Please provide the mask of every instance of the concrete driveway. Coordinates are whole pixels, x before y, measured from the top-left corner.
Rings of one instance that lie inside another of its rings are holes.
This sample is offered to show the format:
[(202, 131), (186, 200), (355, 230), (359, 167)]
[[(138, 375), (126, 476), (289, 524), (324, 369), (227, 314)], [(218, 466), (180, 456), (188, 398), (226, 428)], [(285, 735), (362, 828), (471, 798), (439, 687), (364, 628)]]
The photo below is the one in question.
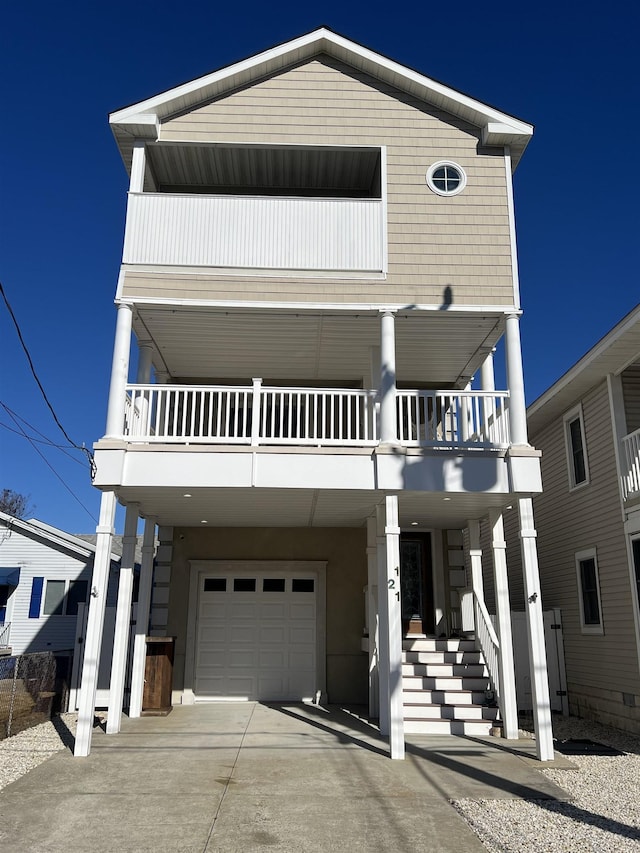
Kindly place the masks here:
[(96, 728), (90, 757), (75, 760), (69, 751), (60, 752), (0, 792), (0, 839), (5, 850), (110, 853), (114, 851), (198, 851), (243, 851), (364, 851), (486, 853), (486, 849), (448, 801), (463, 798), (566, 798), (566, 793), (549, 782), (526, 754), (533, 754), (531, 742), (432, 736), (410, 736), (405, 761), (391, 761), (377, 731), (352, 713), (336, 708), (325, 709), (307, 706), (237, 703), (177, 706), (167, 718), (124, 719), (121, 734), (108, 736)]

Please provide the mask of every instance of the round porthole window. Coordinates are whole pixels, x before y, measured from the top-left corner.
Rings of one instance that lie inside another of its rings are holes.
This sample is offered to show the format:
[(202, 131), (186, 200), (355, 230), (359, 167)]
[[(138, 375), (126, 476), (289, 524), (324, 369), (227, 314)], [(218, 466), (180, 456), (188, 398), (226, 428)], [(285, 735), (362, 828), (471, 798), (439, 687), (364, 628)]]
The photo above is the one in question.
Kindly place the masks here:
[(460, 192), (465, 188), (467, 179), (464, 170), (457, 164), (447, 161), (440, 161), (433, 164), (429, 169), (426, 177), (427, 183), (431, 190), (437, 194), (444, 196), (449, 196), (454, 195)]

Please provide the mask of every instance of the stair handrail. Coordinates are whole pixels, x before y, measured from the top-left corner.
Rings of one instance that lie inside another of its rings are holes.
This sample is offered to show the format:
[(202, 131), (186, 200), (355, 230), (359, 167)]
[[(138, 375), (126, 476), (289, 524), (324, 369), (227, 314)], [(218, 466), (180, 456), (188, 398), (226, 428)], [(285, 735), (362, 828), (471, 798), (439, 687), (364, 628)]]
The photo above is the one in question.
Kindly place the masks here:
[(495, 694), (496, 701), (498, 701), (500, 694), (499, 667), (500, 643), (484, 601), (473, 591), (476, 631), (476, 637), (484, 658), (492, 690)]

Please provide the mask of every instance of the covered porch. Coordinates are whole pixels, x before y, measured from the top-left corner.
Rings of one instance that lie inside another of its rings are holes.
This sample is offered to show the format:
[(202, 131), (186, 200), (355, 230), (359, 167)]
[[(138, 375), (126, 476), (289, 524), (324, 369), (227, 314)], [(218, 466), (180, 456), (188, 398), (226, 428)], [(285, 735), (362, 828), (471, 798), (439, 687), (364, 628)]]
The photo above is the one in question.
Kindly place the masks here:
[[(176, 636), (177, 667), (174, 682), (174, 702), (182, 703), (223, 698), (198, 685), (197, 656), (198, 571), (202, 579), (228, 574), (241, 563), (248, 578), (311, 574), (324, 564), (324, 602), (318, 598), (314, 619), (317, 636), (312, 690), (298, 697), (320, 702), (342, 698), (345, 687), (361, 680), (370, 717), (379, 721), (379, 731), (388, 739), (391, 758), (404, 757), (403, 639), (459, 635), (463, 629), (464, 592), (471, 587), (474, 646), (482, 653), (506, 737), (518, 737), (503, 519), (505, 494), (399, 492), (385, 495), (374, 490), (198, 488), (188, 492), (159, 487), (120, 488), (118, 496), (127, 507), (125, 542), (133, 543), (139, 517), (145, 517), (145, 543), (133, 649), (133, 668), (129, 716), (136, 718), (142, 711), (145, 636), (149, 633)], [(538, 757), (547, 761), (553, 756), (541, 610), (530, 499), (512, 496), (517, 514), (529, 607), (527, 614), (532, 681), (534, 685)], [(124, 548), (111, 678), (108, 732), (118, 732), (122, 719), (132, 578)], [(92, 661), (99, 657), (101, 592), (99, 572), (94, 577), (85, 654), (76, 755), (89, 754), (94, 705), (91, 693)], [(424, 611), (413, 613), (415, 597), (407, 596), (402, 553), (403, 541), (427, 540), (431, 573), (421, 594)], [(495, 580), (496, 628), (486, 609), (479, 525), (480, 519), (489, 520), (493, 537), (483, 546)], [(110, 535), (115, 493), (104, 492), (99, 542)], [(160, 544), (153, 574), (156, 525)]]

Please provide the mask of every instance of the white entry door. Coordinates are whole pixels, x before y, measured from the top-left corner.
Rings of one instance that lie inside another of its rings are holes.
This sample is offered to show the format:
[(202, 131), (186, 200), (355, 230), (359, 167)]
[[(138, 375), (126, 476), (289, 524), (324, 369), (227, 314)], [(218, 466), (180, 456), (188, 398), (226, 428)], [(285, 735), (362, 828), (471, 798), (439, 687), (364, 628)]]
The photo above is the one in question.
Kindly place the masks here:
[(199, 573), (195, 646), (194, 697), (197, 702), (209, 699), (288, 700), (312, 700), (317, 689), (318, 576), (315, 572), (283, 568), (277, 562), (267, 568), (264, 564), (231, 564)]

